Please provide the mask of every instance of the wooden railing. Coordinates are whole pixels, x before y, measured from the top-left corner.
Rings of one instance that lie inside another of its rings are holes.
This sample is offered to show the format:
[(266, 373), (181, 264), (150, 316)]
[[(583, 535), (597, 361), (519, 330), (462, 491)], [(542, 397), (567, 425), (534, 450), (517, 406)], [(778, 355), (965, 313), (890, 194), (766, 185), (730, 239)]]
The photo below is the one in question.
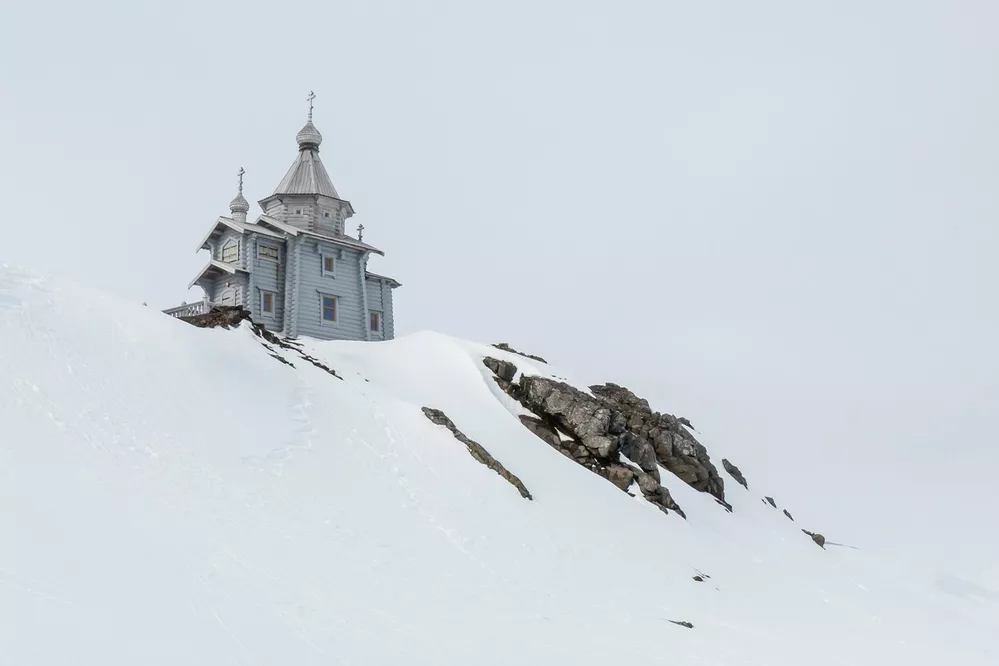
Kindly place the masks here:
[(179, 306), (163, 310), (164, 313), (174, 317), (189, 317), (203, 314), (207, 314), (216, 303), (210, 301), (206, 298), (198, 302), (189, 304), (184, 303)]

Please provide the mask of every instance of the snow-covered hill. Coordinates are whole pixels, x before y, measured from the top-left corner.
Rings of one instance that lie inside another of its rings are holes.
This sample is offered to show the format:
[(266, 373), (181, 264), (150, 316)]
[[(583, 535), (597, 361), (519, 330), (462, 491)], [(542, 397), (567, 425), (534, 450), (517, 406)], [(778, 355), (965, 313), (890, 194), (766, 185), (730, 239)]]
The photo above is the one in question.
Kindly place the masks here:
[[(800, 529), (822, 530), (802, 515), (792, 522), (760, 499), (770, 493), (794, 513), (794, 499), (753, 485), (753, 469), (777, 462), (746, 459), (710, 437), (710, 414), (697, 415), (702, 440), (716, 464), (730, 456), (749, 478), (749, 491), (725, 476), (731, 512), (666, 472), (662, 480), (688, 517), (664, 513), (569, 460), (529, 432), (514, 416), (519, 406), (498, 389), (482, 357), (510, 360), (527, 373), (571, 375), (486, 346), (427, 332), (381, 344), (303, 342), (304, 351), (339, 373), (341, 380), (289, 350), (275, 349), (295, 366), (279, 363), (249, 329), (198, 329), (147, 308), (8, 267), (0, 267), (0, 661), (10, 665), (429, 664), (644, 664), (777, 665), (995, 663), (999, 660), (999, 601), (995, 593), (880, 559), (863, 548), (817, 547)], [(423, 415), (424, 405), (443, 410), (466, 435), (482, 445), (530, 490), (532, 501), (471, 456), (463, 444)]]

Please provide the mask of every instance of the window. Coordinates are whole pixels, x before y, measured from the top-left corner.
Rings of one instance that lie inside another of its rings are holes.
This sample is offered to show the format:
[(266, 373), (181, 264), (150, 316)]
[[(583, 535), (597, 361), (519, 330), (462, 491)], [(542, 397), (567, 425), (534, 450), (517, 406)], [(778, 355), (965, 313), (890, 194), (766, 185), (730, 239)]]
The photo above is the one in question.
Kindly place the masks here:
[(328, 276), (335, 277), (335, 272), (336, 264), (335, 257), (331, 255), (327, 255), (321, 255), (322, 261), (322, 276)]
[(275, 300), (275, 293), (268, 291), (261, 291), (261, 309), (262, 313), (272, 315), (274, 314)]
[(239, 241), (231, 239), (223, 245), (221, 252), (221, 260), (227, 263), (236, 263), (239, 259)]
[(321, 305), (322, 311), (321, 315), (322, 323), (327, 324), (336, 323), (338, 314), (337, 311), (337, 298), (332, 296), (322, 295), (321, 298)]
[(329, 211), (324, 211), (324, 217), (325, 219), (329, 219), (330, 218), (330, 214)]
[(296, 215), (301, 215), (302, 213), (302, 209), (296, 209), (295, 212)]
[(258, 245), (258, 258), (277, 261), (279, 256), (279, 252), (278, 248), (266, 245)]
[(373, 311), (369, 313), (369, 327), (370, 331), (375, 332), (381, 332), (381, 314)]

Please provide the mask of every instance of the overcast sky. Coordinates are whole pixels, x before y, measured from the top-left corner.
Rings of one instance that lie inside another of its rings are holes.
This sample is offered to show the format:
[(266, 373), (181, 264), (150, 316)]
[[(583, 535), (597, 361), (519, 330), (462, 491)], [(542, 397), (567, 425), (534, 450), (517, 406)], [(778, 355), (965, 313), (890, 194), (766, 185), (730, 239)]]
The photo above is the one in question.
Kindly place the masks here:
[(245, 166), (247, 199), (268, 196), (296, 156), (295, 134), (305, 120), (307, 91), (315, 90), (323, 159), (341, 196), (351, 201), (370, 241), (388, 252), (371, 269), (397, 277), (397, 332), (429, 329), (482, 341), (504, 340), (545, 356), (580, 375), (627, 384), (663, 410), (687, 415), (710, 441), (724, 441), (756, 491), (793, 498), (792, 513), (833, 540), (940, 561), (999, 586), (996, 480), (999, 469), (999, 313), (999, 4), (986, 0), (566, 1), (144, 2), (7, 3), (0, 11), (0, 259), (78, 280), (160, 309), (201, 296), (184, 288), (207, 259), (194, 248), (235, 193), (236, 170)]

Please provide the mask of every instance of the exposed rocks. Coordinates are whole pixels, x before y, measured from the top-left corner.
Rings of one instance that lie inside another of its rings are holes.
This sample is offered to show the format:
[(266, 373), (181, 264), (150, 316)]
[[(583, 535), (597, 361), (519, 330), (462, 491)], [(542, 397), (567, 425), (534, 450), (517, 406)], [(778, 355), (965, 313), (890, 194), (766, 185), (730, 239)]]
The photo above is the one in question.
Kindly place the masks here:
[(773, 508), (777, 508), (775, 501), (772, 497), (767, 496), (763, 499), (773, 507)]
[(466, 437), (442, 411), (424, 406), (423, 411), (427, 418), (436, 424), (447, 428), (457, 440), (464, 444), (474, 459), (490, 468), (516, 488), (523, 497), (529, 500), (533, 499), (530, 493), (518, 477), (511, 473), (484, 448), (476, 442)]
[(547, 361), (542, 357), (519, 351), (511, 347), (508, 343), (503, 342), (501, 343), (496, 343), (492, 344), (493, 347), (500, 350), (512, 353), (537, 361), (547, 364)]
[(204, 328), (212, 328), (219, 327), (227, 329), (237, 327), (242, 321), (250, 319), (251, 312), (241, 306), (213, 306), (210, 311), (204, 314), (182, 317), (180, 319), (194, 326)]
[(521, 422), (538, 437), (567, 457), (608, 480), (623, 491), (627, 491), (636, 483), (644, 498), (666, 512), (673, 511), (684, 515), (666, 488), (661, 485), (655, 451), (648, 441), (629, 432), (620, 414), (612, 419), (612, 412), (598, 399), (565, 383), (542, 377), (524, 376), (516, 384), (510, 380), (517, 375), (517, 368), (510, 363), (486, 357), (482, 363), (494, 372), (497, 384), (534, 414), (520, 416)]
[(251, 327), (254, 333), (265, 341), (264, 346), (269, 350), (271, 356), (282, 362), (295, 367), (292, 363), (274, 353), (272, 348), (265, 343), (273, 345), (292, 352), (316, 367), (339, 379), (344, 380), (336, 371), (319, 360), (306, 353), (296, 342), (281, 338), (272, 332), (267, 330), (263, 325), (255, 323), (251, 321)]
[(812, 538), (815, 543), (824, 549), (825, 549), (826, 540), (824, 536), (818, 533), (814, 533), (804, 529), (802, 529), (802, 533), (803, 532)]
[(688, 628), (689, 629), (693, 629), (694, 627), (695, 626), (691, 623), (687, 621), (678, 621), (670, 620), (671, 623)]
[(726, 472), (747, 489), (748, 489), (748, 483), (745, 477), (739, 469), (739, 468), (726, 459), (722, 459), (722, 465)]
[(704, 446), (700, 444), (687, 428), (692, 427), (687, 419), (653, 411), (646, 400), (638, 397), (628, 389), (612, 383), (589, 387), (599, 402), (610, 411), (609, 418), (611, 427), (607, 432), (623, 427), (625, 431), (620, 437), (622, 452), (644, 469), (651, 455), (660, 464), (689, 485), (724, 501), (724, 483), (710, 459)]
[(697, 582), (704, 582), (705, 580), (704, 576), (699, 575), (695, 575), (694, 577), (693, 575), (693, 580)]
[(557, 430), (550, 427), (538, 418), (524, 415), (519, 417), (523, 424), (536, 435), (543, 440), (569, 457), (574, 457), (571, 450), (563, 446), (562, 440)]
[(484, 363), (497, 377), (505, 382), (512, 382), (517, 372), (517, 368), (514, 364), (489, 357), (483, 360)]
[(784, 515), (792, 521), (794, 521), (793, 517), (787, 509), (783, 509), (783, 511)]

